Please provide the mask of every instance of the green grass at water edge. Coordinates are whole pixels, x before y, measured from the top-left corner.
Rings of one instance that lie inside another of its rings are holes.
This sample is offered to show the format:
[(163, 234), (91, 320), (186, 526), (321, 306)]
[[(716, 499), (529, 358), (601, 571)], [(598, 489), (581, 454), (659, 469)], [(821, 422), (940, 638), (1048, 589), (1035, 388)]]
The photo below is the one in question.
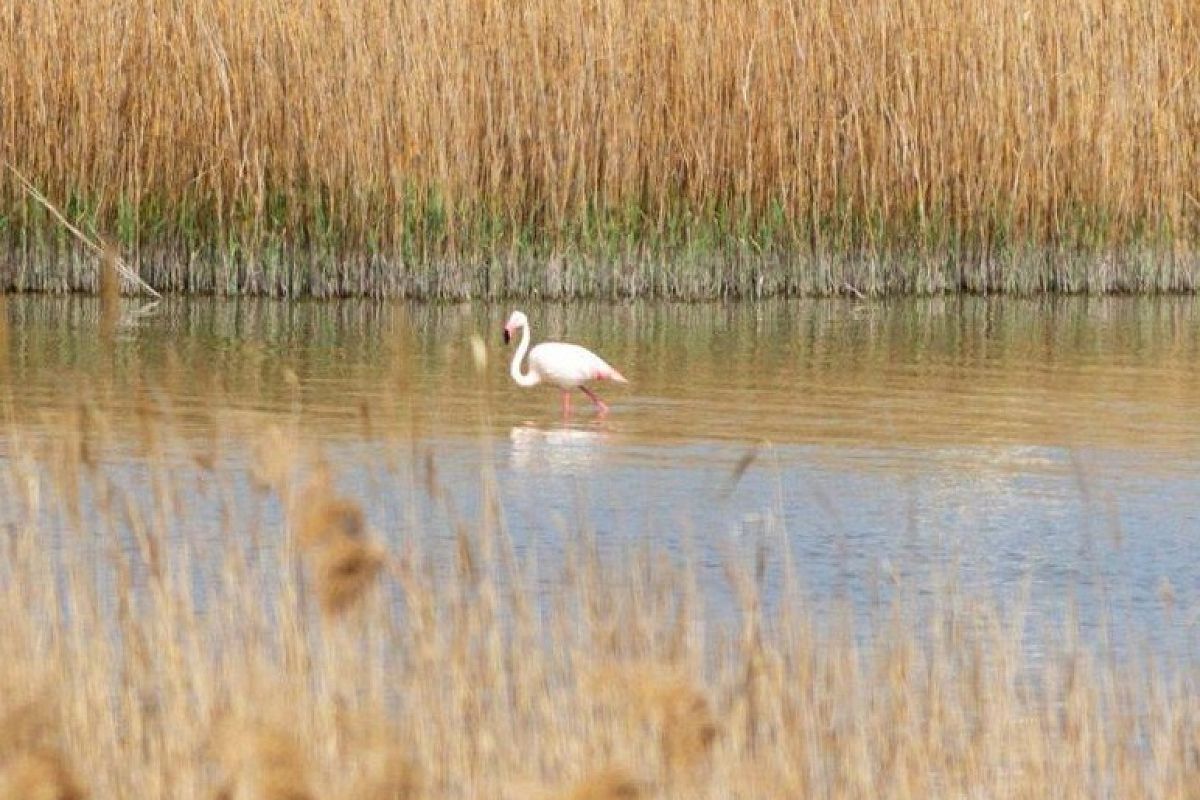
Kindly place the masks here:
[[(456, 299), (510, 297), (664, 297), (686, 299), (787, 295), (1086, 292), (1194, 292), (1200, 268), (1193, 246), (1148, 220), (1117, 235), (1104, 212), (1083, 210), (1063, 216), (1053, 239), (1032, 240), (1003, 208), (967, 228), (935, 208), (861, 214), (848, 207), (802, 217), (789, 216), (780, 202), (761, 211), (679, 207), (653, 217), (640, 208), (591, 208), (566, 224), (550, 226), (494, 208), (452, 209), (437, 193), (407, 191), (398, 205), (367, 197), (360, 222), (344, 223), (320, 190), (294, 198), (272, 193), (258, 206), (243, 200), (222, 209), (189, 195), (170, 203), (149, 196), (138, 203), (69, 197), (62, 211), (85, 232), (107, 231), (150, 283), (161, 290), (188, 293), (281, 296), (364, 296)], [(41, 206), (29, 198), (0, 216), (0, 249), (6, 290), (47, 292), (95, 291), (95, 259)]]

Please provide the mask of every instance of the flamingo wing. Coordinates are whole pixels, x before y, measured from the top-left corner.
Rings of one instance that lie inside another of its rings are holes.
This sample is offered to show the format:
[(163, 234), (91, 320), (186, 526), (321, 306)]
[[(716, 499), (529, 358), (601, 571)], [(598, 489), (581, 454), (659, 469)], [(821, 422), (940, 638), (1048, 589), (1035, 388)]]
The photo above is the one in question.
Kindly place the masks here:
[(586, 348), (569, 343), (548, 342), (536, 346), (530, 351), (529, 360), (530, 367), (538, 372), (543, 380), (565, 389), (575, 388), (591, 380), (600, 380), (607, 379), (625, 382), (623, 376), (601, 358)]

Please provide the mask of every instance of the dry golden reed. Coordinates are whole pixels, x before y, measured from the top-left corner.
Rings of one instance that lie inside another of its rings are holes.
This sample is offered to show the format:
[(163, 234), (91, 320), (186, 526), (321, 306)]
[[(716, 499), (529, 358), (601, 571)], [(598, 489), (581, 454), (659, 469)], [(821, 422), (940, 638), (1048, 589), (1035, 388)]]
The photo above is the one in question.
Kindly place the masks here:
[(425, 795), (426, 776), (421, 764), (413, 755), (412, 730), (400, 729), (390, 717), (377, 708), (355, 713), (340, 704), (334, 714), (334, 727), (337, 733), (336, 759), (339, 771), (346, 779), (338, 796), (346, 800), (418, 800)]
[(214, 800), (315, 800), (316, 796), (311, 788), (307, 760), (299, 743), (294, 736), (276, 726), (227, 718), (218, 721), (213, 730), (211, 748), (222, 772), (220, 785)]
[[(0, 460), (0, 485), (28, 495), (21, 503), (0, 496), (6, 526), (0, 554), (0, 800), (99, 798), (169, 800), (398, 800), (449, 798), (592, 800), (821, 797), (912, 800), (936, 797), (1195, 800), (1200, 780), (1200, 699), (1196, 654), (1182, 649), (1169, 659), (1089, 642), (1072, 620), (1030, 631), (1027, 611), (968, 598), (940, 583), (892, 587), (896, 599), (840, 616), (819, 598), (743, 604), (735, 615), (685, 600), (700, 584), (694, 567), (652, 552), (640, 561), (571, 542), (563, 564), (526, 570), (500, 531), (499, 510), (478, 520), (413, 517), (392, 532), (405, 542), (396, 571), (378, 572), (397, 602), (359, 604), (362, 625), (313, 625), (311, 595), (322, 592), (312, 572), (295, 569), (298, 549), (311, 571), (315, 552), (330, 542), (370, 542), (358, 515), (329, 510), (338, 498), (331, 470), (292, 465), (317, 483), (297, 490), (289, 476), (278, 504), (250, 491), (197, 490), (197, 482), (237, 488), (248, 453), (235, 452), (204, 473), (188, 468), (189, 429), (164, 416), (158, 442), (138, 470), (98, 452), (94, 471), (83, 468), (80, 449), (58, 445), (55, 458), (75, 458), (81, 495), (97, 498), (87, 540), (67, 534), (62, 495), (35, 489), (55, 468), (40, 448), (14, 447), (23, 456)], [(380, 468), (380, 494), (419, 495), (423, 452), (416, 450), (404, 478)], [(289, 541), (271, 507), (293, 528), (300, 501), (325, 502), (305, 546)], [(760, 565), (730, 563), (727, 592), (758, 581)], [(1179, 591), (1170, 613), (1192, 619), (1186, 593)], [(153, 560), (128, 545), (135, 541), (161, 542)], [(250, 449), (238, 430), (219, 439)], [(454, 568), (459, 548), (469, 552), (470, 567)], [(212, 536), (214, 525), (248, 536)], [(10, 423), (4, 435), (20, 443), (19, 427)], [(193, 503), (170, 501), (188, 491)]]
[[(37, 697), (13, 703), (13, 698), (10, 694), (5, 705), (0, 707), (3, 712), (0, 716), (0, 763), (22, 751), (44, 747), (52, 738), (56, 726), (51, 703), (47, 697)], [(15, 688), (10, 685), (9, 690), (15, 692)]]
[(335, 493), (327, 466), (319, 463), (295, 500), (292, 512), (297, 542), (307, 558), (312, 572), (314, 589), (322, 611), (335, 616), (355, 606), (374, 583), (385, 562), (385, 554), (382, 547), (368, 539), (364, 512), (359, 504)]
[(348, 792), (343, 795), (344, 800), (417, 800), (422, 797), (423, 779), (422, 772), (404, 749), (394, 746), (376, 747), (361, 758), (364, 764), (363, 772)]
[(297, 537), (301, 546), (306, 548), (317, 547), (333, 541), (361, 539), (365, 531), (365, 518), (361, 507), (352, 500), (332, 494), (330, 490), (309, 484), (305, 493), (297, 502)]
[(0, 766), (0, 800), (83, 800), (87, 796), (62, 754), (54, 750), (43, 749), (20, 753)]
[(623, 769), (610, 767), (584, 777), (559, 797), (563, 800), (640, 800), (649, 796), (648, 792), (643, 784)]
[(3, 677), (4, 696), (0, 698), (0, 800), (82, 800), (87, 795), (58, 744), (61, 738), (60, 713), (52, 695), (36, 672), (18, 669)]
[(693, 766), (705, 760), (710, 754), (719, 732), (719, 728), (707, 699), (697, 688), (680, 684), (666, 695), (659, 698), (661, 719), (663, 753), (666, 763), (676, 770)]
[[(906, 276), (912, 284), (991, 279), (1023, 245), (1086, 245), (1101, 255), (1144, 239), (1171, 259), (1194, 251), (1200, 200), (1200, 7), (1189, 0), (1080, 0), (1072, 4), (929, 0), (754, 2), (579, 0), (426, 3), (419, 0), (163, 4), (150, 11), (138, 0), (47, 0), (0, 12), (0, 154), (49, 195), (119, 227), (160, 284), (284, 292), (297, 284), (325, 293), (419, 291), (430, 276), (412, 270), (415, 262), (516, 250), (532, 239), (557, 252), (682, 241), (704, 248), (723, 241), (752, 256), (780, 247), (819, 256), (844, 251), (971, 254), (947, 275), (927, 261)], [(402, 274), (351, 276), (318, 268), (294, 282), (257, 262), (279, 246), (350, 254), (382, 252)], [(45, 222), (14, 176), (0, 184), (0, 211), (12, 242)], [(188, 262), (195, 250), (233, 242), (228, 259), (203, 281)], [(545, 262), (543, 289), (573, 280), (569, 263)], [(653, 281), (632, 274), (613, 277), (633, 288)], [(157, 250), (181, 257), (169, 265), (150, 255)]]
[(373, 585), (385, 562), (385, 554), (381, 547), (369, 541), (341, 537), (325, 543), (317, 548), (314, 556), (315, 590), (321, 607), (327, 614), (336, 615), (348, 610), (356, 605)]
[(616, 703), (624, 711), (658, 727), (663, 765), (674, 773), (701, 765), (710, 754), (719, 733), (719, 725), (707, 695), (679, 669), (656, 663), (644, 663), (602, 667), (589, 676), (589, 683), (602, 699)]

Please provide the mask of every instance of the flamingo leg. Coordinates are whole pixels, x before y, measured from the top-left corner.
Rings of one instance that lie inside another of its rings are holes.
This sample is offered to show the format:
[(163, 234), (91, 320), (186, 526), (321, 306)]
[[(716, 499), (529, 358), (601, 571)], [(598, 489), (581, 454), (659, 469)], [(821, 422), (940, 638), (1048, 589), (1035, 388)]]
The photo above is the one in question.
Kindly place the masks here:
[(564, 418), (570, 416), (571, 408), (571, 399), (569, 391), (562, 391), (563, 405), (563, 412)]
[(602, 399), (586, 386), (580, 386), (581, 390), (589, 397), (596, 406), (600, 414), (603, 415), (608, 412), (608, 406)]

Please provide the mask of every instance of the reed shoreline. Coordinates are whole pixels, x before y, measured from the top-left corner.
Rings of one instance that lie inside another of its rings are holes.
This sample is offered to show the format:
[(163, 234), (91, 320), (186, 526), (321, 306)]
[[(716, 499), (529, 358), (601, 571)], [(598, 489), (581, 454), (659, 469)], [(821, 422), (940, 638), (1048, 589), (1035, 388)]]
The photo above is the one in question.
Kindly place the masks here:
[[(765, 256), (736, 248), (668, 255), (646, 253), (506, 254), (415, 262), (378, 255), (362, 256), (307, 250), (278, 250), (262, 257), (198, 257), (196, 252), (161, 251), (148, 247), (128, 260), (146, 284), (159, 292), (174, 295), (316, 299), (363, 298), (439, 301), (500, 300), (754, 300), (781, 297), (830, 297), (869, 298), (952, 295), (1152, 295), (1195, 294), (1200, 287), (1200, 255), (1182, 255), (1135, 247), (1110, 253), (1029, 248), (1013, 254), (915, 254), (867, 255), (777, 253)], [(54, 250), (55, 256), (0, 255), (0, 292), (39, 294), (97, 294), (103, 281), (100, 257), (69, 244)], [(125, 295), (142, 291), (129, 280), (120, 280)]]
[[(536, 4), (383, 2), (240, 3), (223, 0), (149, 10), (135, 0), (106, 3), (50, 0), (0, 14), (0, 158), (61, 208), (70, 221), (114, 240), (152, 285), (164, 291), (297, 296), (519, 297), (704, 297), (772, 295), (1195, 291), (1200, 265), (1200, 9), (1194, 3), (1082, 0), (1073, 6), (928, 0), (734, 4), (671, 0), (651, 8), (610, 0), (558, 0)], [(0, 268), (6, 288), (18, 291), (89, 291), (91, 268), (8, 168), (0, 178)]]

